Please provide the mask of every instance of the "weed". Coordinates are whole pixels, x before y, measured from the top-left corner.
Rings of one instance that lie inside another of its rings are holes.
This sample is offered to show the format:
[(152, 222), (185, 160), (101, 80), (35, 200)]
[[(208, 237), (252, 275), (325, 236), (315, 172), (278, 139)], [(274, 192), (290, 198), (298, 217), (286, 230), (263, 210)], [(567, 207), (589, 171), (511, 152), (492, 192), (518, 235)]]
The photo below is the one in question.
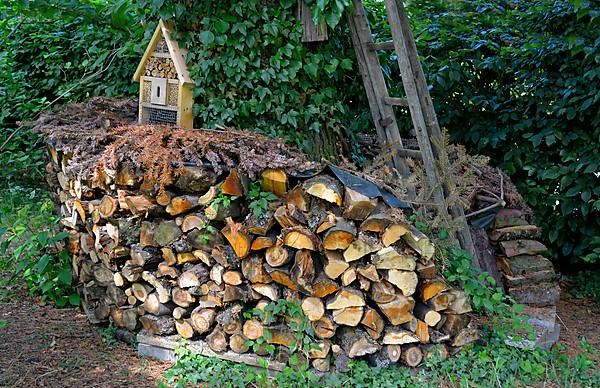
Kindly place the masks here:
[(247, 197), (249, 202), (248, 206), (252, 212), (253, 216), (257, 218), (268, 210), (269, 201), (277, 200), (278, 198), (276, 195), (270, 192), (265, 192), (261, 190), (261, 186), (257, 183), (252, 183)]
[(116, 327), (112, 325), (109, 325), (109, 326), (99, 331), (104, 343), (109, 347), (112, 347), (118, 344), (118, 340), (116, 336)]
[(575, 285), (569, 292), (570, 294), (576, 298), (590, 298), (596, 305), (600, 305), (600, 273), (596, 271), (582, 271), (573, 276), (572, 279)]
[(8, 326), (8, 322), (5, 320), (0, 320), (0, 329), (2, 329)]

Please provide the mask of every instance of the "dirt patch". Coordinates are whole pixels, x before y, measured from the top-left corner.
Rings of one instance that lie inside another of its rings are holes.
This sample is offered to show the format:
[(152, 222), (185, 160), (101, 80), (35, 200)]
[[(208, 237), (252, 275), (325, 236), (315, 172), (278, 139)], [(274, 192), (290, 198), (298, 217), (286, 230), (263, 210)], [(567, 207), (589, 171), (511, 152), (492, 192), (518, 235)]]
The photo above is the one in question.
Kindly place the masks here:
[(583, 337), (585, 338), (586, 342), (594, 347), (599, 352), (596, 355), (596, 362), (600, 362), (600, 307), (592, 301), (588, 299), (574, 299), (570, 298), (563, 292), (560, 300), (557, 305), (557, 320), (561, 326), (560, 342), (567, 347), (567, 351), (570, 355), (574, 355), (578, 353), (582, 350), (580, 344)]
[(0, 320), (7, 321), (7, 326), (0, 329), (0, 387), (30, 387), (34, 386), (55, 387), (89, 387), (142, 386), (155, 387), (161, 376), (170, 365), (138, 357), (135, 349), (120, 343), (110, 347), (105, 343), (96, 328), (89, 324), (85, 316), (76, 309), (56, 309), (49, 305), (41, 305), (31, 298), (20, 295), (15, 297), (13, 301), (0, 303)]

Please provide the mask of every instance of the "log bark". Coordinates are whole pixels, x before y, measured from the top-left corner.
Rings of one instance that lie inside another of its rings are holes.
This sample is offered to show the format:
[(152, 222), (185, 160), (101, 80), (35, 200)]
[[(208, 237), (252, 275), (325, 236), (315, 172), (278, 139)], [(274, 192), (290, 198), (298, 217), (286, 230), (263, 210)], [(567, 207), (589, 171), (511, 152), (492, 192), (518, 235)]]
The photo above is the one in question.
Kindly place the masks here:
[(139, 319), (145, 329), (152, 334), (159, 335), (168, 335), (176, 333), (175, 320), (170, 316), (165, 315), (161, 316), (148, 315), (144, 315)]
[(314, 263), (310, 251), (305, 250), (296, 251), (294, 264), (291, 269), (291, 277), (300, 290), (308, 295), (312, 294), (312, 284), (315, 277), (315, 272)]
[(253, 254), (249, 256), (244, 260), (242, 261), (241, 266), (243, 277), (247, 280), (252, 283), (270, 283), (272, 280), (263, 265), (263, 260), (261, 256)]
[(363, 331), (359, 329), (345, 328), (341, 328), (338, 333), (338, 337), (340, 341), (340, 344), (346, 355), (350, 358), (354, 358), (363, 356), (377, 352), (381, 347), (375, 342)]

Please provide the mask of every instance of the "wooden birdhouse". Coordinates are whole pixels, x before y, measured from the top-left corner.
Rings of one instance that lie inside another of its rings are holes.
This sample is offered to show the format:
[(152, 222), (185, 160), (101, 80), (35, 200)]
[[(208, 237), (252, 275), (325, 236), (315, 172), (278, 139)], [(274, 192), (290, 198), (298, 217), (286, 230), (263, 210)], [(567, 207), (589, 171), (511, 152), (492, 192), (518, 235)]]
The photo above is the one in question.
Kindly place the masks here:
[(139, 124), (159, 124), (177, 126), (187, 128), (193, 128), (193, 117), (192, 113), (194, 81), (190, 77), (185, 61), (185, 52), (172, 37), (172, 31), (164, 21), (160, 20), (156, 29), (135, 72), (134, 80), (140, 83), (139, 102)]

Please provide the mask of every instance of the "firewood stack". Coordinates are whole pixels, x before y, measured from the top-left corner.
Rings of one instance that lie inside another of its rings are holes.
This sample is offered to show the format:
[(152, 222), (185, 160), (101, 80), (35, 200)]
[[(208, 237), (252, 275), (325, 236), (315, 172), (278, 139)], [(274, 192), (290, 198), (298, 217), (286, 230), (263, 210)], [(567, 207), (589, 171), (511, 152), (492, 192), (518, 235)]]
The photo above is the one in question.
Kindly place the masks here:
[[(51, 160), (47, 167), (48, 179), (56, 193), (64, 226), (71, 235), (69, 247), (84, 309), (93, 323), (108, 321), (130, 330), (144, 329), (156, 335), (178, 334), (182, 337), (205, 340), (213, 351), (250, 352), (245, 340), (256, 340), (268, 329), (268, 341), (283, 349), (295, 341), (286, 322), (267, 325), (257, 319), (245, 319), (243, 312), (262, 307), (281, 298), (298, 302), (311, 324), (322, 351), (310, 351), (311, 364), (318, 370), (329, 371), (332, 356), (340, 366), (349, 358), (368, 357), (371, 362), (380, 366), (401, 361), (408, 366), (416, 366), (432, 351), (434, 344), (441, 344), (442, 354), (448, 354), (477, 339), (477, 331), (469, 325), (471, 307), (463, 292), (450, 286), (438, 272), (432, 260), (435, 248), (429, 239), (406, 220), (400, 210), (390, 207), (380, 198), (369, 198), (354, 187), (346, 187), (330, 173), (322, 172), (308, 178), (293, 177), (280, 167), (263, 169), (253, 180), (240, 168), (230, 168), (219, 172), (207, 168), (179, 164), (173, 185), (149, 184), (142, 171), (122, 161), (116, 170), (96, 169), (93, 175), (78, 174), (69, 161), (72, 155), (68, 147), (50, 146)], [(249, 196), (251, 180), (278, 198), (256, 205)]]

